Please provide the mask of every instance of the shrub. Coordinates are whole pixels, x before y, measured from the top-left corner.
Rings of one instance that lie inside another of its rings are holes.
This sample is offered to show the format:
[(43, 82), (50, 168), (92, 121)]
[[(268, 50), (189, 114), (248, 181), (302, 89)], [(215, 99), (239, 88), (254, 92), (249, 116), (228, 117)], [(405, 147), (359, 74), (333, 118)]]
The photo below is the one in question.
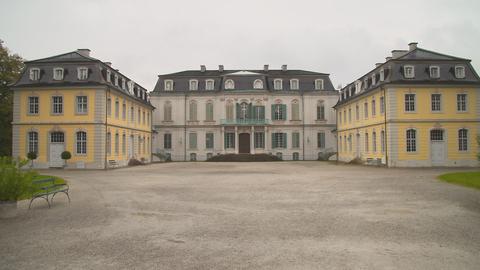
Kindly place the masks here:
[(67, 160), (71, 159), (71, 153), (69, 151), (65, 151), (61, 153), (61, 158), (66, 161)]
[(338, 153), (334, 152), (323, 152), (325, 153), (320, 153), (318, 157), (318, 160), (321, 161), (328, 161), (330, 157)]
[(30, 152), (27, 154), (27, 158), (31, 161), (31, 166), (33, 166), (33, 162), (36, 158), (37, 160), (37, 153), (35, 152)]
[(166, 154), (163, 152), (160, 152), (156, 153), (151, 154), (159, 159), (159, 160), (169, 162), (171, 161), (171, 156)]
[(364, 163), (361, 158), (357, 157), (348, 162), (348, 164), (357, 164), (359, 165), (364, 164)]
[(37, 174), (36, 172), (31, 170), (25, 171), (20, 169), (28, 163), (28, 160), (16, 160), (10, 157), (0, 157), (0, 201), (15, 201), (19, 200), (22, 196), (30, 191), (31, 187), (32, 180)]
[(145, 165), (145, 164), (137, 159), (133, 158), (131, 158), (128, 163), (128, 166), (134, 166)]

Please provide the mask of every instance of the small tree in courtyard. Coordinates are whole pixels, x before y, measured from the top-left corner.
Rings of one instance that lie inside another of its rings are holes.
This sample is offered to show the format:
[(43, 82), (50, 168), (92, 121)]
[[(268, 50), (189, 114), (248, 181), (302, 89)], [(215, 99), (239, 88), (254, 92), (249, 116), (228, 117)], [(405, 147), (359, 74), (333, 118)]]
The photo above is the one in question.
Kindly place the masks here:
[(33, 152), (30, 152), (27, 154), (27, 158), (31, 161), (31, 165), (29, 166), (33, 167), (33, 162), (36, 158), (37, 160), (37, 153), (32, 151)]
[(61, 157), (64, 161), (64, 165), (66, 168), (67, 162), (67, 160), (71, 159), (71, 153), (69, 151), (65, 151), (61, 153)]

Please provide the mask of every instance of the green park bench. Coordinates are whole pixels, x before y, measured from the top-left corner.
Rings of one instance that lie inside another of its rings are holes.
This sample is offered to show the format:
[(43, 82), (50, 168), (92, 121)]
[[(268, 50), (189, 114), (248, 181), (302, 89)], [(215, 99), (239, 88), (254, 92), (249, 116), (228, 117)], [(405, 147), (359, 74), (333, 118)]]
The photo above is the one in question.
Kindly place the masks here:
[(31, 205), (34, 200), (38, 198), (42, 198), (46, 200), (49, 208), (53, 202), (53, 199), (57, 193), (64, 193), (67, 197), (70, 204), (69, 190), (69, 186), (66, 184), (56, 184), (54, 178), (46, 178), (42, 179), (32, 181), (32, 197), (30, 201), (29, 208), (30, 210)]

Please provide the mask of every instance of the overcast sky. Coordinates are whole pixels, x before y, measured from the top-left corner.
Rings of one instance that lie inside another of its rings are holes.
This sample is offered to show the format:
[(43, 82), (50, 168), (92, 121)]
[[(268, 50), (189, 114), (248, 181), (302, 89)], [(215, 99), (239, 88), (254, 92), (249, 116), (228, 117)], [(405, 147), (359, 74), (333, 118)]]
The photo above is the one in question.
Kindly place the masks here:
[(476, 70), (480, 72), (480, 0), (394, 1), (371, 1), (243, 0), (239, 1), (221, 0), (130, 1), (108, 0), (103, 1), (83, 0), (44, 1), (0, 0), (0, 38), (10, 50), (29, 60), (37, 59), (71, 51), (80, 48), (90, 48), (92, 57), (112, 62), (114, 67), (151, 91), (158, 75), (189, 69), (198, 69), (202, 63), (209, 69), (217, 69), (220, 63), (227, 69), (261, 69), (265, 63), (276, 69), (286, 63), (290, 69), (302, 69), (330, 73), (334, 86), (349, 83), (373, 68), (375, 63), (384, 61), (393, 49), (407, 49), (409, 41), (417, 41), (422, 48), (471, 59)]

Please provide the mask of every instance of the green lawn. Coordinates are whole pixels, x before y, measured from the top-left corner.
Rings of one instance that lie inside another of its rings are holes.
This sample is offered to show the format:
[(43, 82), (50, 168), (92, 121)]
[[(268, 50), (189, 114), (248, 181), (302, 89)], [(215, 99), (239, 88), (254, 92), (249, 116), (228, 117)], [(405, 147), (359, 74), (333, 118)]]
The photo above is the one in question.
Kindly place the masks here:
[[(33, 180), (40, 180), (48, 178), (54, 178), (55, 180), (55, 184), (62, 184), (66, 183), (66, 181), (60, 177), (47, 175), (36, 175)], [(29, 192), (27, 193), (22, 195), (20, 199), (18, 200), (21, 200), (30, 199), (32, 195), (32, 192)], [(37, 189), (33, 191), (33, 194), (34, 193), (39, 190), (43, 186), (41, 185), (37, 185), (36, 187)]]
[(441, 175), (438, 178), (442, 181), (459, 185), (480, 189), (480, 172), (459, 172), (455, 173), (449, 173)]

